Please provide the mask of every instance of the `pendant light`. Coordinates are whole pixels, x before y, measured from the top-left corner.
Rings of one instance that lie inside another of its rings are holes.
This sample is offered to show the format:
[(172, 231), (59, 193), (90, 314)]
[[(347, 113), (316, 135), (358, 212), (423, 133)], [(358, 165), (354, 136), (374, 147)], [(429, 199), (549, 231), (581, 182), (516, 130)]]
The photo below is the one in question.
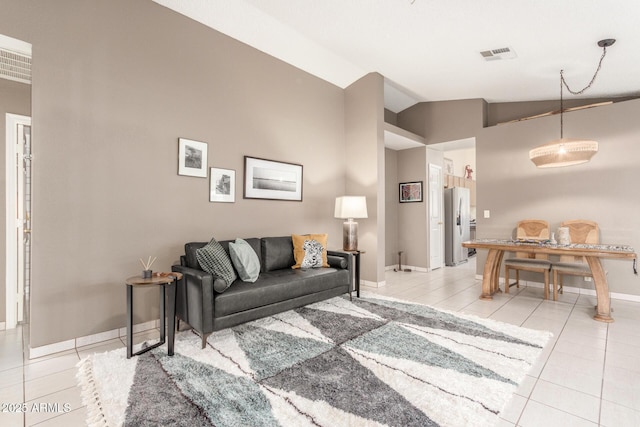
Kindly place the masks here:
[(598, 142), (593, 140), (564, 138), (563, 129), (563, 115), (564, 111), (563, 100), (563, 87), (566, 87), (569, 92), (574, 95), (579, 95), (583, 93), (592, 86), (601, 68), (602, 62), (606, 54), (606, 49), (615, 43), (616, 39), (605, 39), (598, 42), (598, 46), (604, 49), (595, 73), (588, 85), (580, 91), (574, 91), (570, 89), (563, 75), (563, 70), (560, 71), (560, 138), (530, 150), (529, 155), (531, 161), (539, 168), (543, 168), (558, 167), (576, 165), (588, 162), (598, 152)]

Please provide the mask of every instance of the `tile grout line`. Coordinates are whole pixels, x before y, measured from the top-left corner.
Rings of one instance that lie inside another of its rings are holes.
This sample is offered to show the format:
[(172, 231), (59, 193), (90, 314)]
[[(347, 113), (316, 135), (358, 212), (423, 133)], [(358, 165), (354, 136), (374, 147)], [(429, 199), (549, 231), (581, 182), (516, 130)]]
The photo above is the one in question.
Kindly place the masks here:
[(609, 340), (609, 328), (610, 324), (608, 322), (606, 326), (607, 332), (605, 342), (605, 348), (603, 361), (602, 372), (602, 376), (600, 392), (600, 401), (598, 413), (598, 426), (601, 426), (602, 418), (602, 407), (604, 394), (604, 390), (605, 374)]
[[(564, 412), (569, 413), (558, 408), (554, 408), (550, 406), (531, 398), (531, 396), (537, 385), (550, 357), (554, 350), (558, 342), (558, 340), (565, 328), (577, 304), (577, 299), (573, 304), (571, 309), (566, 317), (564, 324), (562, 328), (558, 334), (554, 344), (549, 353), (549, 357), (548, 357), (540, 371), (540, 374), (535, 378), (535, 382), (528, 396), (525, 405), (516, 422), (516, 426), (521, 425), (519, 424), (525, 409), (528, 403), (532, 400), (537, 403), (542, 404), (551, 408)], [(545, 300), (543, 299), (522, 323), (519, 327), (523, 327), (522, 325), (538, 310)]]

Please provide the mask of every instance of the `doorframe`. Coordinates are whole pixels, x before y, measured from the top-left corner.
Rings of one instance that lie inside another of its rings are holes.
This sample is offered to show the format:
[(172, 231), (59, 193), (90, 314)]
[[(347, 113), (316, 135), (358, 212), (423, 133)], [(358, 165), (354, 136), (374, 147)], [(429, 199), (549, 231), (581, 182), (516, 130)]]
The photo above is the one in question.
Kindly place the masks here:
[(6, 226), (5, 231), (6, 235), (5, 274), (6, 305), (5, 326), (6, 329), (14, 329), (17, 325), (17, 293), (14, 284), (18, 281), (17, 262), (17, 253), (16, 249), (18, 241), (16, 229), (25, 227), (16, 217), (17, 202), (15, 197), (17, 185), (15, 170), (16, 166), (14, 163), (17, 155), (17, 126), (21, 124), (27, 126), (31, 126), (31, 117), (17, 114), (6, 113), (6, 139), (5, 144), (6, 148), (5, 159), (6, 163), (5, 168), (6, 182), (5, 186), (6, 200)]
[[(428, 226), (429, 246), (429, 270), (438, 269), (444, 267), (444, 229), (443, 224), (444, 220), (443, 205), (443, 166), (429, 162), (427, 168), (427, 186), (429, 206), (428, 209), (428, 216), (429, 222)], [(433, 228), (434, 224), (432, 224), (432, 213), (434, 208), (439, 210), (440, 214), (440, 220), (437, 225), (439, 229), (439, 238), (437, 243), (438, 251), (438, 255), (441, 263), (435, 267), (432, 262), (433, 256), (431, 250), (433, 247), (433, 241), (434, 237), (431, 232)], [(432, 192), (433, 190), (431, 181), (432, 171), (436, 171), (438, 176), (438, 182), (436, 190), (437, 194), (437, 205), (433, 207)]]

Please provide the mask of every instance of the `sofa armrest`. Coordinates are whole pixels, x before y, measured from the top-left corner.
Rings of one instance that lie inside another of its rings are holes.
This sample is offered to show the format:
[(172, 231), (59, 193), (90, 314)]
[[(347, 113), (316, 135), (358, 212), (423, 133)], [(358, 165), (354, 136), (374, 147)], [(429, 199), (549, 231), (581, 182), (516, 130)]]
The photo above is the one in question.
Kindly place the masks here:
[[(354, 273), (353, 258), (351, 253), (346, 252), (342, 251), (328, 250), (327, 253), (328, 257), (327, 257), (329, 265), (334, 268), (338, 268), (347, 269), (349, 272), (349, 287), (350, 293), (354, 286)], [(346, 262), (346, 267), (343, 267), (345, 260)], [(336, 263), (336, 265), (333, 264)]]
[(338, 269), (348, 269), (348, 265), (349, 259), (341, 256), (333, 255), (328, 254), (327, 259), (327, 261), (330, 267)]
[(172, 265), (172, 272), (179, 272), (183, 274), (182, 280), (178, 281), (176, 304), (176, 315), (187, 323), (197, 331), (203, 335), (210, 334), (213, 330), (214, 302), (214, 289), (213, 284), (215, 280), (215, 276), (204, 271), (178, 265)]

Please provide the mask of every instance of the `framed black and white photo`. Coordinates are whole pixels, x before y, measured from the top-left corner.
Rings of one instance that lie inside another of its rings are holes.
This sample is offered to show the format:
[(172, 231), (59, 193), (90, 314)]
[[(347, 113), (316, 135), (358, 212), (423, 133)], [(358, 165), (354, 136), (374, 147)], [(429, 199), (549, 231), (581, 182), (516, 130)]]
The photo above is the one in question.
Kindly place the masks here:
[(417, 181), (415, 182), (408, 182), (399, 184), (399, 199), (400, 203), (421, 202), (423, 201), (422, 189), (423, 181)]
[(235, 202), (235, 190), (236, 174), (235, 170), (216, 168), (210, 168), (210, 202), (222, 202), (231, 203)]
[(207, 178), (208, 157), (207, 154), (207, 143), (187, 139), (183, 138), (179, 138), (179, 157), (178, 174), (181, 175)]
[(245, 169), (244, 198), (249, 199), (263, 199), (297, 201), (302, 201), (303, 173), (303, 165), (256, 158), (245, 156)]

